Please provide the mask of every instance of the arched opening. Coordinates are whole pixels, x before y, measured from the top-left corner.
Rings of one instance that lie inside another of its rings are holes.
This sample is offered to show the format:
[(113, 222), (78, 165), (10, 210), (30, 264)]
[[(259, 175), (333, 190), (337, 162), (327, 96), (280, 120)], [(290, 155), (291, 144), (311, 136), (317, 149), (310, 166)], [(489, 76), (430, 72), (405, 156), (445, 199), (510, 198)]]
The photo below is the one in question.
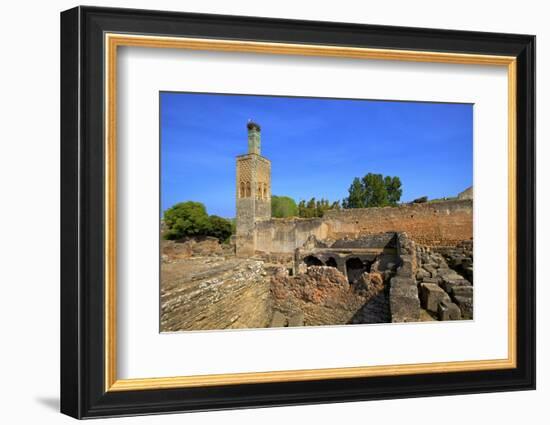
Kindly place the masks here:
[(250, 182), (247, 182), (246, 185), (246, 195), (244, 196), (249, 197), (251, 196), (251, 186)]
[(245, 186), (244, 182), (241, 182), (240, 185), (240, 190), (239, 197), (242, 198), (245, 196)]
[(323, 266), (323, 262), (316, 257), (311, 255), (306, 257), (303, 260), (307, 267), (314, 266)]
[(326, 266), (337, 268), (337, 263), (335, 259), (336, 258), (330, 257), (326, 262)]
[(356, 257), (351, 257), (346, 262), (346, 269), (349, 283), (353, 283), (360, 277), (363, 272), (369, 272), (370, 267), (370, 263), (363, 261)]

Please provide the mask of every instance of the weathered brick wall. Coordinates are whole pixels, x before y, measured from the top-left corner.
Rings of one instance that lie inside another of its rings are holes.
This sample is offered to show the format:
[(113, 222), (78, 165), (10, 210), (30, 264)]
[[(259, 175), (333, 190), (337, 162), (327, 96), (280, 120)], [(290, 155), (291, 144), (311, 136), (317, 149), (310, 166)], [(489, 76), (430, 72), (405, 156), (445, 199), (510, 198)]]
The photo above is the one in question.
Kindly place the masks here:
[(326, 239), (327, 235), (327, 227), (321, 218), (303, 219), (282, 219), (274, 218), (269, 220), (264, 220), (256, 222), (255, 229), (255, 237), (256, 251), (267, 253), (294, 253), (295, 249), (303, 245), (310, 235), (315, 235), (318, 240)]
[(365, 234), (370, 234), (391, 231), (406, 232), (411, 239), (418, 244), (434, 246), (452, 246), (463, 240), (470, 240), (473, 236), (473, 200), (454, 200), (431, 203), (404, 205), (396, 207), (356, 209), (328, 211), (322, 220), (327, 224), (330, 238), (355, 237)]
[(454, 246), (460, 241), (473, 239), (473, 204), (471, 200), (454, 200), (434, 203), (414, 204), (395, 207), (336, 210), (326, 212), (322, 219), (273, 219), (256, 222), (254, 228), (255, 250), (266, 253), (292, 253), (296, 248), (301, 247), (310, 235), (315, 235), (317, 239), (322, 240), (327, 238), (338, 239), (346, 237), (355, 238), (362, 235), (375, 234), (387, 232), (406, 232), (411, 239), (418, 244), (432, 246)]

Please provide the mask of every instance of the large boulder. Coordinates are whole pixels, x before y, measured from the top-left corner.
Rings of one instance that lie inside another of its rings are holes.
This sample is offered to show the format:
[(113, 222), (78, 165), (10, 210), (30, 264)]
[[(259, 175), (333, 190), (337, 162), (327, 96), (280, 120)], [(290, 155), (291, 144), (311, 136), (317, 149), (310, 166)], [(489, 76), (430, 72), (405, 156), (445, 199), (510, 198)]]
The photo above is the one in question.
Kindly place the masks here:
[(453, 301), (459, 306), (463, 318), (468, 320), (473, 318), (473, 286), (469, 285), (464, 285), (462, 286), (456, 286), (452, 288), (451, 294)]
[(453, 301), (457, 304), (461, 311), (462, 319), (469, 320), (473, 319), (473, 298), (468, 296), (454, 296)]
[(460, 277), (461, 278), (453, 279), (443, 278), (439, 283), (442, 289), (449, 294), (452, 294), (452, 292), (455, 288), (462, 287), (471, 287), (471, 283), (467, 280)]
[(422, 303), (422, 307), (431, 312), (438, 313), (438, 305), (443, 301), (450, 301), (448, 294), (435, 283), (422, 283), (420, 286), (420, 299)]
[(448, 320), (460, 320), (462, 316), (461, 315), (461, 311), (459, 307), (454, 303), (447, 299), (441, 301), (438, 305), (438, 312), (437, 310), (439, 320), (445, 321)]
[(435, 264), (431, 263), (427, 263), (423, 265), (423, 269), (430, 273), (431, 277), (434, 278), (437, 276), (437, 268)]
[(438, 284), (442, 281), (438, 278), (427, 277), (422, 279), (422, 282), (427, 283), (433, 283)]
[(453, 297), (457, 296), (461, 296), (473, 298), (473, 286), (469, 285), (463, 285), (459, 286), (456, 286), (452, 288), (451, 294)]
[(437, 277), (439, 277), (444, 280), (455, 280), (462, 279), (464, 278), (455, 271), (454, 270), (447, 267), (440, 267), (437, 271)]
[(416, 279), (419, 281), (421, 281), (426, 278), (431, 278), (431, 273), (423, 268), (419, 268), (416, 273)]

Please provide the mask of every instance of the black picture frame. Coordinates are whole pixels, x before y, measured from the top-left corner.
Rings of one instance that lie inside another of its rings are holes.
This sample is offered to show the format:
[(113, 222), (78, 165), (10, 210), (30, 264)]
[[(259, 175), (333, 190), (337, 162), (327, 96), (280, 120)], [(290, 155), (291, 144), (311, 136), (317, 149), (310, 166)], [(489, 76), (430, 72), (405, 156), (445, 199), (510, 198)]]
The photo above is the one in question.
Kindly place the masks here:
[[(525, 35), (443, 30), (260, 18), (90, 7), (77, 7), (61, 13), (61, 413), (80, 418), (210, 410), (460, 394), (535, 389), (535, 36)], [(104, 178), (105, 172), (104, 155), (104, 36), (105, 32), (130, 33), (288, 43), (513, 56), (517, 58), (517, 366), (512, 369), (286, 382), (114, 392), (105, 391), (104, 292)]]

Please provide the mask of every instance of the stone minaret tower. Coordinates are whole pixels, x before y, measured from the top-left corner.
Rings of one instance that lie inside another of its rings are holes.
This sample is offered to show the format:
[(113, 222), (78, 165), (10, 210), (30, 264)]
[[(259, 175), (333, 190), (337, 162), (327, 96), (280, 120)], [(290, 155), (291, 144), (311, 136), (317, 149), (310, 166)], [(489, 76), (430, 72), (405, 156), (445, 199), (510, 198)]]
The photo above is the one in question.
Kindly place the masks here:
[(269, 160), (261, 156), (261, 133), (260, 126), (256, 123), (249, 121), (247, 125), (248, 133), (248, 153), (237, 156), (236, 185), (237, 206), (236, 229), (236, 251), (238, 256), (247, 256), (254, 255), (256, 244), (254, 228), (257, 221), (271, 219), (271, 164)]

